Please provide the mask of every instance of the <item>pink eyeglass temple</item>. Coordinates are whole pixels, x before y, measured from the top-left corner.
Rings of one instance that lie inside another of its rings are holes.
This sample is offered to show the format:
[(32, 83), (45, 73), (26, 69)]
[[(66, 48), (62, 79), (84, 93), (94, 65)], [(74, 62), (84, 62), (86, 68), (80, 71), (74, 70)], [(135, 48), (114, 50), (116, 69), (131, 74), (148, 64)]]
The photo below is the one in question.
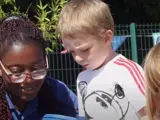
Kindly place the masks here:
[[(64, 54), (68, 53), (68, 50), (64, 49), (66, 50), (64, 50), (59, 53)], [(60, 41), (63, 46), (63, 40), (60, 40)]]

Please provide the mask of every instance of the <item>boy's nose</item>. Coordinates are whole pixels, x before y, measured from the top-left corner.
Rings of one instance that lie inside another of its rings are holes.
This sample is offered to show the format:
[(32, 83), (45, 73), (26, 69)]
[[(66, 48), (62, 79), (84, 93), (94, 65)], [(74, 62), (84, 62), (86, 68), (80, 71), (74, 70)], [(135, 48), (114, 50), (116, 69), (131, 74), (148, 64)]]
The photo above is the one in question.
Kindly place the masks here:
[(84, 60), (84, 59), (79, 56), (75, 56), (75, 61), (80, 64), (83, 64)]

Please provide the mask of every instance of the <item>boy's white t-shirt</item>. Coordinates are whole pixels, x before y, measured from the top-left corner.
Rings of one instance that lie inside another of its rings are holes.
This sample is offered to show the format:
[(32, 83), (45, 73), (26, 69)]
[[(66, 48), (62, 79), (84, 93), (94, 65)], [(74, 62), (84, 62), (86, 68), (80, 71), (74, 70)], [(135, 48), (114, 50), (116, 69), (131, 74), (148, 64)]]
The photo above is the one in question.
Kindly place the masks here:
[(86, 70), (82, 72), (78, 75), (77, 82), (77, 91), (79, 107), (79, 114), (80, 118), (86, 117), (89, 120), (139, 120), (138, 117), (137, 112), (146, 105), (146, 102), (144, 94), (145, 94), (144, 77), (143, 69), (137, 64), (121, 55), (118, 55), (114, 58), (104, 66), (97, 70), (92, 71), (90, 70)]

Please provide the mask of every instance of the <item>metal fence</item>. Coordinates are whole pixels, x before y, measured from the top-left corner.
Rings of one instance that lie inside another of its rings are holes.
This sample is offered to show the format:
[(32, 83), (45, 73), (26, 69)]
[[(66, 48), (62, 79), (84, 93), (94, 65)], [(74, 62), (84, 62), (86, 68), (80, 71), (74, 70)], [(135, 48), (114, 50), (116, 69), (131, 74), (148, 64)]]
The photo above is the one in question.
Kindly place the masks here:
[[(152, 33), (156, 32), (160, 32), (160, 24), (137, 24), (133, 23), (129, 25), (116, 25), (115, 28), (115, 35), (120, 36), (126, 36), (126, 40), (125, 41), (120, 47), (117, 51), (117, 52), (122, 54), (128, 58), (142, 65), (145, 57), (149, 50), (153, 45)], [(67, 53), (68, 54), (60, 54), (60, 51), (64, 48), (60, 47), (52, 54), (50, 54), (48, 55), (49, 59), (50, 70), (49, 71), (49, 76), (51, 76), (62, 81), (67, 84), (69, 88), (71, 88), (75, 93), (76, 87), (76, 79), (79, 72), (82, 71), (82, 67), (76, 64), (72, 58), (71, 54)]]

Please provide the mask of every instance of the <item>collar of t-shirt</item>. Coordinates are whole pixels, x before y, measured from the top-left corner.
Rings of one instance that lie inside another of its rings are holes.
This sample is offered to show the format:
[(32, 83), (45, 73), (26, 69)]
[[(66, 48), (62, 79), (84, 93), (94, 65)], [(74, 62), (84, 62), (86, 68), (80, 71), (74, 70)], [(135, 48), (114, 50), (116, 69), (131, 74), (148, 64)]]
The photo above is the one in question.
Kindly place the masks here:
[(6, 92), (6, 97), (11, 113), (14, 120), (20, 120), (18, 119), (24, 120), (22, 119), (26, 118), (34, 112), (36, 111), (38, 105), (38, 101), (37, 98), (34, 99), (27, 103), (26, 107), (23, 111), (22, 114), (20, 111), (16, 110), (10, 98), (9, 97), (9, 96)]
[(96, 75), (103, 71), (103, 69), (110, 65), (110, 64), (113, 65), (111, 64), (119, 58), (124, 56), (121, 54), (116, 55), (112, 60), (111, 60), (106, 64), (98, 69), (94, 70), (88, 70), (92, 72), (92, 74)]

